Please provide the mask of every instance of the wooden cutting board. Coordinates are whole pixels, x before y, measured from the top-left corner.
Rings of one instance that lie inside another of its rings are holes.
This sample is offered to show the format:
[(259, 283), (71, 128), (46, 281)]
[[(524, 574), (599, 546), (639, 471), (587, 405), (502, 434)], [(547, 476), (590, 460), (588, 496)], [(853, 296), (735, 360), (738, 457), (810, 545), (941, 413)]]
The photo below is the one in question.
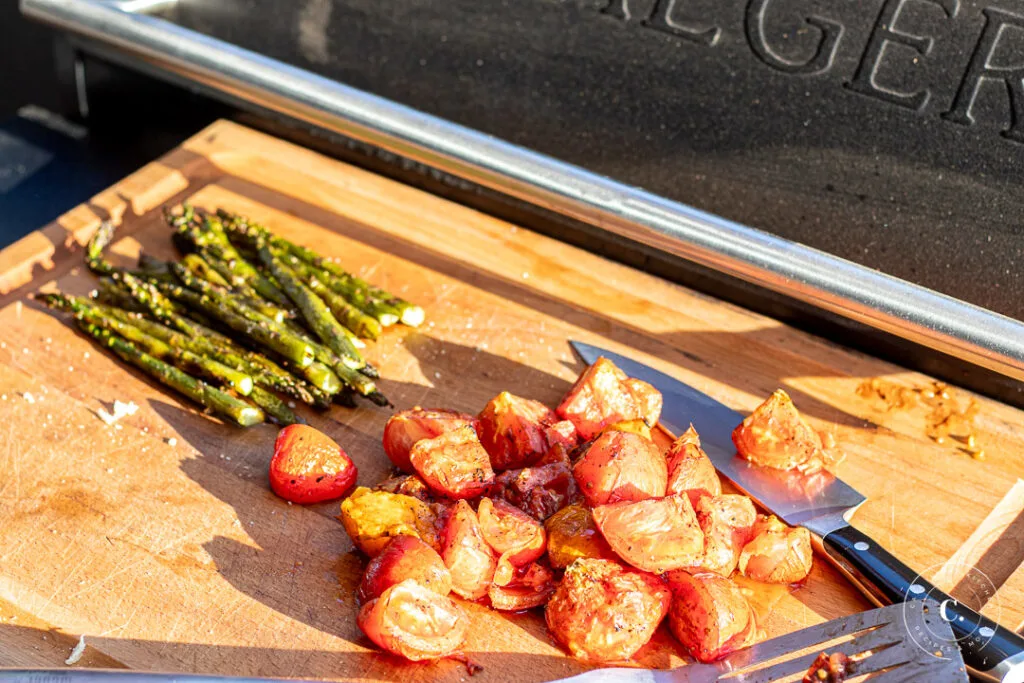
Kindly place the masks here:
[[(635, 355), (745, 412), (782, 386), (817, 427), (832, 432), (846, 456), (837, 473), (870, 497), (856, 517), (860, 525), (911, 565), (954, 586), (972, 565), (985, 570), (997, 590), (984, 611), (1015, 629), (1024, 622), (1021, 515), (1024, 497), (1014, 483), (1024, 474), (1024, 414), (983, 398), (976, 431), (988, 459), (975, 461), (951, 444), (937, 445), (924, 436), (925, 407), (889, 412), (855, 393), (863, 379), (880, 375), (907, 385), (923, 385), (927, 378), (814, 338), (775, 322), (471, 210), (230, 123), (218, 122), (108, 191), (0, 253), (0, 498), (0, 666), (60, 666), (80, 634), (89, 646), (80, 665), (229, 674), (371, 680), (463, 680), (466, 671), (457, 663), (405, 665), (372, 649), (355, 626), (353, 594), (363, 564), (335, 517), (338, 505), (290, 506), (267, 488), (266, 468), (276, 430), (268, 425), (241, 431), (208, 419), (112, 359), (28, 297), (40, 287), (87, 293), (96, 283), (82, 265), (81, 246), (103, 217), (121, 222), (114, 253), (130, 259), (141, 249), (169, 257), (173, 249), (159, 209), (187, 198), (199, 206), (242, 211), (292, 239), (338, 257), (359, 274), (425, 306), (430, 321), (420, 329), (392, 328), (366, 354), (382, 371), (381, 387), (400, 409), (419, 404), (476, 412), (501, 389), (555, 404), (580, 369), (566, 341), (576, 338)], [(480, 680), (551, 680), (582, 670), (549, 640), (539, 614), (503, 615), (475, 606), (467, 652), (485, 667)], [(868, 607), (861, 597), (820, 559), (804, 588), (759, 592), (756, 597), (765, 634), (775, 635)], [(375, 484), (388, 470), (379, 435), (391, 411), (368, 407), (309, 415), (312, 423), (338, 440), (358, 463), (361, 483)], [(678, 665), (682, 653), (663, 632), (639, 659), (647, 665)], [(108, 427), (95, 414), (116, 399), (138, 403), (139, 413)]]

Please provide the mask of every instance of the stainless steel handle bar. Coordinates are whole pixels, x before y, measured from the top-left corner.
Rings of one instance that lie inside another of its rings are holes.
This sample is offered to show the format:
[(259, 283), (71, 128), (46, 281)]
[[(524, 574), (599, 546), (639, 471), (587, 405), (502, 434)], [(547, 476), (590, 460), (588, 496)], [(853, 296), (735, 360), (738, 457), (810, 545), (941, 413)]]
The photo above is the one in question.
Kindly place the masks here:
[(1024, 326), (1020, 322), (859, 265), (680, 204), (574, 166), (221, 41), (132, 10), (167, 4), (172, 0), (111, 1), (97, 0), (20, 0), (24, 15), (108, 48), (107, 53), (129, 65), (153, 68), (204, 86), (226, 98), (263, 108), (379, 147), (453, 175), (767, 288), (1018, 380), (1024, 380)]

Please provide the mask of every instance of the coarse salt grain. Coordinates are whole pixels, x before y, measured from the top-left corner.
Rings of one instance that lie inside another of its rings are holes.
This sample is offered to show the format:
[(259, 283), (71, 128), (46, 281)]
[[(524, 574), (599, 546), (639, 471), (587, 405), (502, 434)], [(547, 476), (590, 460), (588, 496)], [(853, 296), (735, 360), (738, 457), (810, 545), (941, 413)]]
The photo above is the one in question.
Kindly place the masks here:
[(175, 437), (171, 437), (166, 440), (166, 442), (169, 446), (173, 447), (177, 445), (177, 440)]
[(33, 404), (35, 403), (35, 399), (33, 395), (28, 392), (26, 392), (22, 394), (22, 395), (25, 401), (29, 403), (29, 404)]

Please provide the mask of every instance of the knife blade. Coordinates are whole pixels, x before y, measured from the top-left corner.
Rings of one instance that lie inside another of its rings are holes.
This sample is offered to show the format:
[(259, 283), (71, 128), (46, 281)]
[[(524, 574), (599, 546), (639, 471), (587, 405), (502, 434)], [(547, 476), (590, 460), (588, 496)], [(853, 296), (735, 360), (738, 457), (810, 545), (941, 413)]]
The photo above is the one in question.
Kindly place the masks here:
[(789, 524), (808, 528), (815, 537), (827, 558), (875, 604), (884, 605), (928, 598), (940, 602), (942, 616), (949, 621), (968, 666), (975, 676), (983, 680), (1007, 683), (1024, 683), (1024, 638), (961, 604), (931, 584), (850, 523), (850, 517), (867, 498), (828, 471), (805, 476), (797, 471), (783, 471), (756, 466), (739, 457), (732, 442), (732, 432), (744, 416), (683, 382), (633, 359), (583, 342), (571, 341), (572, 348), (589, 366), (602, 356), (612, 361), (629, 376), (645, 381), (662, 393), (664, 403), (660, 424), (678, 436), (692, 423), (700, 436), (702, 446), (718, 471), (763, 507)]

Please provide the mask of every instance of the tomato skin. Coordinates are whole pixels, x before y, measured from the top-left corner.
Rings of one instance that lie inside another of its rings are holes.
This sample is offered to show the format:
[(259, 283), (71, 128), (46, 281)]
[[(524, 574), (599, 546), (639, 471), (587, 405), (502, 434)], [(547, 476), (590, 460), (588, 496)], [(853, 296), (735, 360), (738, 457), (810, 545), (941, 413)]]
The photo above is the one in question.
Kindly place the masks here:
[(659, 573), (698, 565), (703, 555), (704, 537), (689, 499), (684, 496), (668, 496), (637, 502), (621, 502), (593, 508), (592, 514), (596, 525), (611, 548), (626, 562), (636, 568), (653, 573)]
[(543, 526), (536, 520), (517, 508), (502, 500), (483, 498), (479, 504), (477, 513), (483, 538), (499, 557), (493, 580), (496, 585), (505, 586), (511, 582), (517, 569), (538, 560), (545, 552), (547, 545), (547, 537)]
[(525, 512), (535, 519), (543, 521), (580, 496), (571, 470), (567, 463), (556, 462), (550, 464), (515, 470), (509, 470), (497, 476), (493, 494), (502, 498)]
[(473, 415), (442, 409), (425, 409), (418, 406), (410, 410), (405, 410), (395, 413), (386, 423), (383, 434), (383, 444), (385, 452), (396, 467), (407, 473), (413, 473), (414, 469), (409, 458), (412, 447), (420, 440), (434, 438), (449, 431), (467, 426), (476, 426), (476, 419)]
[(547, 452), (549, 445), (546, 433), (547, 429), (558, 422), (558, 416), (549, 408), (540, 402), (519, 397), (507, 392), (503, 392), (488, 403), (478, 417), (480, 441), (490, 457), (492, 467), (497, 471), (527, 467), (539, 460)]
[(451, 575), (453, 592), (466, 599), (475, 600), (485, 597), (493, 580), (498, 558), (484, 539), (477, 514), (466, 501), (460, 500), (449, 511), (444, 522), (442, 532), (442, 558)]
[(598, 434), (605, 426), (618, 422), (641, 419), (651, 426), (657, 424), (662, 405), (662, 395), (648, 383), (629, 377), (609, 359), (601, 357), (583, 372), (563, 399), (557, 410), (558, 415), (573, 422), (583, 440), (589, 440)]
[(582, 558), (617, 560), (618, 558), (604, 539), (593, 520), (591, 511), (582, 505), (570, 505), (557, 512), (544, 523), (548, 536), (548, 558), (552, 566), (557, 569), (562, 569), (570, 565), (576, 560)]
[(563, 645), (580, 661), (595, 664), (626, 661), (649, 641), (667, 613), (670, 602), (670, 592), (665, 584), (656, 576), (624, 568), (616, 562), (597, 559), (579, 559), (569, 566), (561, 582), (548, 602), (545, 613), (547, 625), (554, 638)]
[(294, 424), (281, 429), (275, 441), (274, 451), (269, 467), (269, 479), (272, 490), (280, 497), (297, 504), (312, 504), (341, 498), (354, 487), (358, 474), (356, 466), (340, 446), (328, 436), (308, 425)]
[(487, 453), (482, 446), (473, 427), (464, 426), (433, 438), (418, 441), (410, 450), (410, 460), (417, 473), (434, 493), (452, 499), (469, 499), (485, 494), (494, 483), (495, 476)]
[(753, 464), (783, 470), (797, 469), (807, 474), (820, 470), (828, 460), (820, 436), (801, 416), (787, 393), (781, 389), (776, 391), (735, 428), (732, 438), (739, 454)]
[(360, 610), (357, 617), (357, 625), (376, 645), (386, 651), (414, 661), (430, 660), (451, 655), (457, 652), (464, 644), (469, 620), (460, 608), (449, 598), (434, 592), (409, 579), (386, 589), (379, 597), (368, 602)]
[(492, 608), (503, 611), (520, 611), (537, 607), (546, 604), (555, 589), (555, 578), (551, 569), (542, 564), (534, 562), (517, 570), (513, 579), (506, 585), (492, 584), (488, 590), (488, 595)]
[(751, 531), (751, 540), (743, 547), (737, 564), (741, 573), (749, 578), (768, 583), (795, 583), (807, 577), (812, 567), (813, 553), (809, 531), (802, 527), (789, 527), (773, 516), (757, 520)]
[(673, 595), (669, 618), (670, 630), (694, 658), (701, 662), (708, 663), (715, 661), (736, 650), (753, 644), (756, 638), (756, 628), (754, 612), (735, 583), (715, 573), (705, 572), (690, 573), (678, 569), (665, 575)]
[(692, 425), (687, 431), (672, 444), (666, 456), (668, 463), (668, 476), (667, 493), (672, 494), (687, 494), (690, 498), (692, 506), (696, 507), (700, 498), (705, 495), (716, 496), (722, 493), (721, 483), (714, 466), (710, 459), (701, 448), (699, 436)]
[(634, 433), (607, 430), (593, 441), (573, 467), (573, 473), (580, 491), (591, 507), (622, 501), (638, 501), (665, 495), (667, 484), (667, 462), (654, 443)]
[(742, 550), (751, 537), (753, 527), (757, 519), (757, 512), (751, 499), (746, 496), (734, 494), (725, 494), (716, 496), (703, 496), (696, 507), (697, 516), (705, 539), (704, 554), (700, 564), (702, 568), (727, 577), (735, 570)]
[(452, 578), (440, 555), (436, 551), (421, 540), (412, 536), (399, 536), (392, 539), (382, 552), (369, 563), (357, 592), (357, 599), (362, 604), (379, 597), (385, 590), (408, 579), (412, 579), (422, 586), (442, 595), (447, 595), (451, 592)]

